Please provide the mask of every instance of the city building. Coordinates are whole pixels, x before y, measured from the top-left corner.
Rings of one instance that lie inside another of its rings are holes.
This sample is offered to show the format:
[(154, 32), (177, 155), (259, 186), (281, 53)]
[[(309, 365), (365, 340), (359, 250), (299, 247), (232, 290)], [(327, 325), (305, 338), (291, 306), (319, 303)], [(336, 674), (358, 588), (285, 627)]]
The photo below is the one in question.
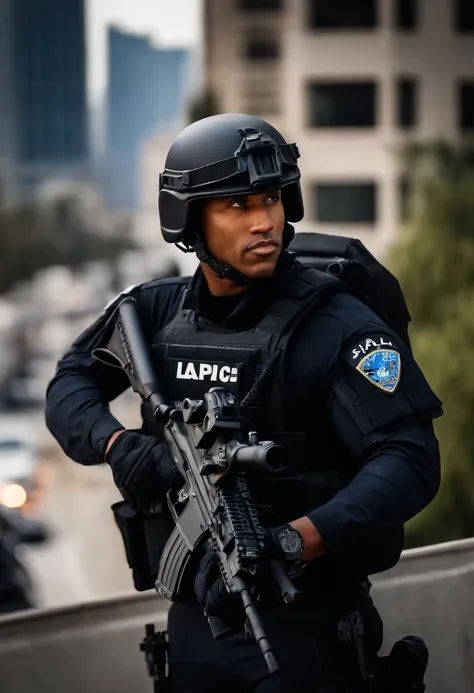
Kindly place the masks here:
[(187, 98), (189, 93), (189, 51), (181, 49), (161, 49), (154, 46), (148, 37), (125, 33), (111, 26), (108, 33), (108, 84), (106, 110), (106, 185), (108, 201), (111, 207), (137, 208), (139, 196), (138, 174), (139, 170), (139, 153), (142, 142), (158, 131), (165, 131), (182, 123)]
[(2, 195), (6, 201), (27, 198), (34, 193), (39, 183), (52, 178), (82, 178), (86, 176), (88, 161), (88, 130), (86, 84), (86, 49), (85, 45), (84, 0), (0, 0), (0, 90), (2, 94), (2, 106), (0, 110), (0, 171)]
[(297, 229), (356, 236), (379, 255), (385, 252), (402, 219), (407, 190), (395, 152), (404, 142), (442, 137), (454, 138), (474, 128), (474, 0), (276, 0), (204, 0), (204, 87), (216, 95), (221, 112), (251, 112), (271, 121), (292, 142), (299, 144), (306, 217)]

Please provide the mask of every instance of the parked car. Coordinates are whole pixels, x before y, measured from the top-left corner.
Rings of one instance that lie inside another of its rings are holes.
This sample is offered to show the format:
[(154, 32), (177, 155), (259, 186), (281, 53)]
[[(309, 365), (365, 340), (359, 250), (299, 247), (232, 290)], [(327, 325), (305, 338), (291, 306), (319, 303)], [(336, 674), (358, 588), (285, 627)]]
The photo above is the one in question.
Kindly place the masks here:
[(0, 615), (36, 607), (36, 598), (34, 584), (28, 571), (21, 559), (19, 548), (24, 541), (36, 540), (33, 535), (22, 536), (17, 530), (10, 513), (0, 506)]
[(44, 471), (33, 436), (26, 425), (3, 422), (0, 426), (0, 507), (23, 540), (40, 542), (47, 539), (49, 535), (47, 525), (35, 516), (40, 503), (44, 482)]

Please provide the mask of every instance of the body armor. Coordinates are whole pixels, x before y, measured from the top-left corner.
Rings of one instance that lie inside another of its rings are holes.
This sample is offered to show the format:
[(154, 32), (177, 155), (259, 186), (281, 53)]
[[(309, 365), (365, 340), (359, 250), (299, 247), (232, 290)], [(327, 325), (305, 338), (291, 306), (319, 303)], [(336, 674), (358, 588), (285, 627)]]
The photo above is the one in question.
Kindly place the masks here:
[(286, 348), (294, 331), (307, 314), (328, 301), (330, 296), (341, 289), (340, 283), (328, 275), (296, 263), (289, 271), (283, 273), (280, 280), (282, 290), (256, 324), (245, 330), (226, 329), (198, 316), (195, 311), (185, 307), (153, 338), (153, 357), (165, 397), (168, 401), (177, 402), (185, 398), (201, 399), (211, 387), (223, 386), (238, 399), (247, 431), (256, 431), (261, 440), (272, 440), (284, 446), (289, 452), (290, 463), (285, 470), (268, 477), (249, 480), (253, 497), (260, 507), (263, 524), (276, 524), (291, 521), (330, 499), (338, 489), (345, 485), (354, 473), (344, 462), (345, 454), (324, 418), (323, 402), (319, 403), (322, 412), (315, 418), (316, 401), (309, 412), (286, 387), (283, 367)]

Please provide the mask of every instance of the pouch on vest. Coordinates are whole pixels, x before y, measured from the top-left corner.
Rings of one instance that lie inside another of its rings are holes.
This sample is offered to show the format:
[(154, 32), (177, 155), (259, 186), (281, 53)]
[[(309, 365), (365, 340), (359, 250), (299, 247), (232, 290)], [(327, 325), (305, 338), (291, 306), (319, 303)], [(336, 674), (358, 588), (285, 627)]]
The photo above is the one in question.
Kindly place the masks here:
[(232, 348), (228, 345), (170, 344), (153, 344), (153, 355), (160, 373), (160, 383), (162, 390), (170, 401), (179, 402), (186, 398), (195, 399), (203, 399), (204, 393), (213, 387), (225, 387), (226, 391), (240, 399), (250, 388), (252, 371), (251, 362), (254, 355), (253, 350), (243, 347)]
[(125, 501), (120, 501), (111, 506), (115, 520), (123, 540), (128, 565), (132, 572), (133, 583), (136, 591), (145, 591), (154, 588), (160, 558), (173, 527), (171, 519), (168, 512), (161, 504), (157, 504), (157, 511), (153, 513), (140, 513), (136, 511)]

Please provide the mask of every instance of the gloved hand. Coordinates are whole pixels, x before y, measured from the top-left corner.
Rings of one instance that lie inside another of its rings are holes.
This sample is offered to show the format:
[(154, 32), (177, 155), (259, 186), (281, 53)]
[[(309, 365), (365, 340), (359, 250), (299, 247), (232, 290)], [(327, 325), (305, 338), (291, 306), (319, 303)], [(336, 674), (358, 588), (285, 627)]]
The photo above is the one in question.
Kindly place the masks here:
[(237, 625), (245, 622), (245, 614), (239, 593), (229, 593), (220, 572), (218, 559), (215, 553), (207, 553), (202, 558), (196, 573), (194, 587), (198, 602), (201, 607), (207, 615), (218, 617), (227, 624)]
[(156, 438), (135, 431), (127, 430), (119, 435), (112, 444), (106, 455), (106, 461), (110, 466), (115, 483), (125, 500), (138, 510), (146, 510), (152, 502), (162, 499), (169, 488), (180, 489), (184, 483), (183, 479), (165, 445)]

